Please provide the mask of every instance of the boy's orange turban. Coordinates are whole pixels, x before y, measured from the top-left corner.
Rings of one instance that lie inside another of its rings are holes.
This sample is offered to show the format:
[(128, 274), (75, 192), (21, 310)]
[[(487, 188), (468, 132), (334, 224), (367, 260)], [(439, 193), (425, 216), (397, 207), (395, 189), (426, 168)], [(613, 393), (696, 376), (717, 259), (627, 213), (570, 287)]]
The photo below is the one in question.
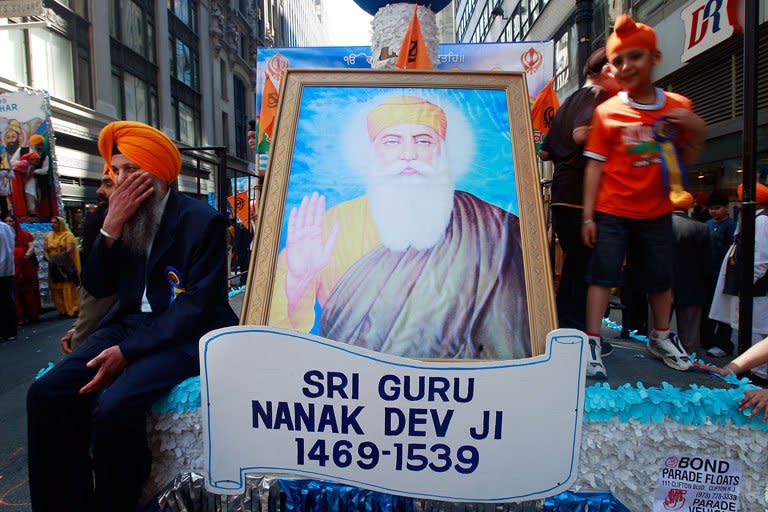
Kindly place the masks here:
[(114, 146), (122, 154), (148, 172), (165, 182), (173, 182), (178, 176), (181, 169), (181, 158), (179, 150), (170, 138), (160, 131), (146, 124), (132, 121), (117, 121), (109, 124), (103, 128), (99, 136), (98, 143), (99, 152), (106, 162), (105, 173), (111, 174), (111, 162)]
[(614, 30), (607, 40), (605, 49), (608, 59), (612, 60), (615, 55), (620, 52), (632, 48), (639, 48), (646, 49), (652, 52), (657, 52), (655, 31), (649, 26), (642, 23), (636, 22), (626, 14), (622, 14), (616, 20), (614, 26)]
[[(756, 194), (755, 203), (759, 205), (763, 205), (768, 204), (768, 186), (764, 185), (761, 183), (756, 183)], [(739, 184), (737, 188), (737, 194), (740, 201), (743, 197), (743, 185)]]

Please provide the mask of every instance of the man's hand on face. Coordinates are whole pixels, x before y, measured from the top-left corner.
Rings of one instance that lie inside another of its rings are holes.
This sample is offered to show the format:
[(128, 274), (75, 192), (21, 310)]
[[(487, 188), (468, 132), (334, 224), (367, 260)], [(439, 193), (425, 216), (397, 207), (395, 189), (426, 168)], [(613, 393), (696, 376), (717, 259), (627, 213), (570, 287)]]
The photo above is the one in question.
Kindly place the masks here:
[(85, 394), (102, 390), (111, 384), (118, 375), (127, 367), (128, 363), (118, 346), (113, 346), (104, 350), (86, 364), (88, 368), (99, 368), (93, 379), (80, 389), (79, 394)]
[(288, 268), (286, 279), (286, 293), (288, 301), (288, 311), (290, 315), (317, 275), (330, 261), (340, 228), (338, 224), (334, 224), (329, 231), (327, 239), (323, 240), (323, 232), (325, 221), (325, 197), (314, 192), (311, 197), (305, 196), (299, 208), (293, 208), (290, 213), (286, 243), (286, 256)]
[(116, 238), (120, 238), (124, 224), (131, 219), (144, 201), (151, 197), (154, 192), (152, 175), (144, 170), (139, 170), (129, 174), (123, 179), (118, 180), (109, 199), (109, 209), (103, 225), (104, 230)]

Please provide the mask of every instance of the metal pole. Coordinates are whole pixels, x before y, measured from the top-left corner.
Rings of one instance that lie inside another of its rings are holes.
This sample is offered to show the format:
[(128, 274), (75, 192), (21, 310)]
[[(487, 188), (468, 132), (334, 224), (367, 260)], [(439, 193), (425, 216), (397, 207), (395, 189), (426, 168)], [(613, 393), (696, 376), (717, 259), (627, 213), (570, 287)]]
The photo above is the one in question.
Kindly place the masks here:
[(752, 297), (754, 265), (756, 174), (757, 106), (757, 57), (758, 53), (757, 36), (759, 10), (758, 1), (745, 1), (743, 52), (743, 159), (742, 164), (743, 190), (741, 214), (740, 243), (741, 264), (738, 345), (738, 353), (743, 353), (751, 346), (753, 315), (753, 301)]
[(580, 88), (584, 84), (585, 80), (582, 71), (591, 52), (592, 40), (593, 4), (592, 0), (576, 0), (576, 4), (575, 19), (577, 27), (577, 37), (578, 41), (577, 54), (577, 60), (578, 66), (577, 71)]
[(227, 203), (226, 198), (227, 194), (227, 190), (226, 186), (227, 182), (227, 157), (226, 148), (216, 148), (216, 153), (218, 160), (217, 185), (217, 201), (218, 209), (221, 214), (226, 216), (227, 212)]

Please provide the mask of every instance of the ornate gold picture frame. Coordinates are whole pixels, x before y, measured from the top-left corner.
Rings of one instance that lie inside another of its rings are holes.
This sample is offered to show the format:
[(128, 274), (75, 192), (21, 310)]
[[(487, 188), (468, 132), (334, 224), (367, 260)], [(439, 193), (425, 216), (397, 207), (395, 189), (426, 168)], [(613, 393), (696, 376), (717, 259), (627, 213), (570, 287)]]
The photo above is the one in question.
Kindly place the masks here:
[(539, 178), (535, 162), (525, 74), (490, 72), (288, 70), (284, 77), (240, 323), (284, 327), (407, 357), (432, 358), (508, 359), (543, 354), (546, 334), (557, 326)]

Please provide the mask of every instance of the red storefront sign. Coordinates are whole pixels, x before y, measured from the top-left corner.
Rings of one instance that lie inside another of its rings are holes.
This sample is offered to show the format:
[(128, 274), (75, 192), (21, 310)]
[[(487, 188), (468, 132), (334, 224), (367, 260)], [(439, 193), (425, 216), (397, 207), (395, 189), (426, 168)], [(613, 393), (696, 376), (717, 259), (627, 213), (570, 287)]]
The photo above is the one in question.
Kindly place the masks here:
[(680, 12), (685, 29), (685, 42), (681, 61), (685, 62), (711, 48), (730, 38), (733, 34), (741, 32), (740, 14), (742, 6), (742, 0), (695, 0)]

